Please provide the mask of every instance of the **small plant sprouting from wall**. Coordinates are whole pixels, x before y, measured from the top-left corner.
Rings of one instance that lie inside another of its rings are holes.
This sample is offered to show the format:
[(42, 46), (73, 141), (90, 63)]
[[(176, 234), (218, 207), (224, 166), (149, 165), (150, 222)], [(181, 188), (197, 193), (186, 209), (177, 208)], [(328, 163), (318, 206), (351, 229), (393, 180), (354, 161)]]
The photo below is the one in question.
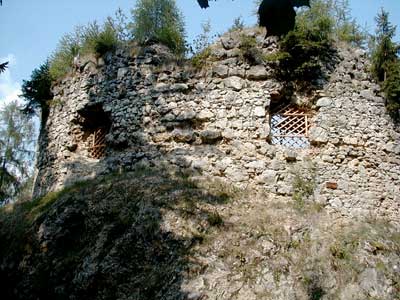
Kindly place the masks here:
[(296, 204), (296, 208), (302, 210), (304, 209), (306, 200), (310, 198), (313, 194), (315, 190), (316, 186), (316, 181), (317, 171), (316, 164), (309, 160), (305, 162), (304, 167), (298, 168), (294, 168), (292, 171), (293, 178), (292, 185), (293, 193), (292, 197)]
[(241, 34), (240, 37), (240, 46), (239, 46), (241, 58), (251, 64), (263, 64), (264, 60), (264, 56), (260, 49), (258, 48), (257, 47), (257, 41), (255, 37), (244, 34)]

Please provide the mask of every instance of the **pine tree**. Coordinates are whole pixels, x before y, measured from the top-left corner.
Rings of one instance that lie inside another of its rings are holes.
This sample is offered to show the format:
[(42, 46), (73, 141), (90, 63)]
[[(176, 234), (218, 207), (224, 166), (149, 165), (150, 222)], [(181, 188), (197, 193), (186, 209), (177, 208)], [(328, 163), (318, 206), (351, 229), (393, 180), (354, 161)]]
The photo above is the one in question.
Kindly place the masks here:
[(8, 66), (8, 62), (3, 62), (5, 63), (0, 63), (0, 73), (2, 73), (6, 70)]
[(53, 97), (51, 90), (51, 82), (52, 82), (49, 70), (49, 64), (50, 63), (46, 62), (38, 68), (33, 71), (30, 80), (24, 80), (22, 87), (22, 96), (27, 102), (24, 108), (24, 112), (28, 115), (31, 115), (40, 112), (41, 118), (41, 125), (44, 125), (47, 119), (49, 111), (49, 102)]
[(0, 203), (9, 202), (17, 193), (29, 176), (30, 168), (34, 153), (33, 149), (34, 143), (34, 126), (32, 121), (26, 115), (22, 113), (21, 108), (16, 102), (12, 102), (0, 110)]
[(377, 80), (381, 82), (385, 81), (387, 76), (387, 71), (388, 67), (398, 59), (397, 54), (399, 47), (393, 42), (393, 38), (395, 35), (396, 30), (396, 26), (393, 26), (389, 21), (389, 13), (381, 9), (375, 19), (377, 25), (374, 48), (372, 52), (372, 72)]
[(400, 121), (400, 60), (398, 56), (400, 46), (393, 41), (396, 31), (396, 26), (393, 26), (389, 21), (389, 13), (382, 9), (375, 18), (377, 25), (376, 36), (373, 37), (372, 62), (372, 66), (371, 70), (373, 75), (382, 86), (386, 97), (386, 106), (389, 113), (394, 119), (396, 121)]

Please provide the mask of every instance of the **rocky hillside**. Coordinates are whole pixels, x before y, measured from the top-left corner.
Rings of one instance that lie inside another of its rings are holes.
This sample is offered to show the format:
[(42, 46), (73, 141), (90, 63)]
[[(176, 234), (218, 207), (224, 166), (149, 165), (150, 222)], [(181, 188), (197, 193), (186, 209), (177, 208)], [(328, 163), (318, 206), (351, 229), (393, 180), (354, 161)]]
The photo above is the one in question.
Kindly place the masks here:
[(277, 299), (344, 299), (400, 299), (400, 232), (395, 225), (369, 218), (358, 221), (328, 215), (323, 207), (314, 203), (299, 203), (289, 197), (258, 194), (245, 190), (237, 190), (217, 182), (191, 180), (184, 174), (167, 170), (142, 168), (130, 173), (116, 174), (100, 179), (78, 183), (71, 187), (36, 200), (5, 207), (0, 210), (0, 265), (1, 299), (129, 299), (133, 300), (174, 299), (237, 299), (244, 300)]

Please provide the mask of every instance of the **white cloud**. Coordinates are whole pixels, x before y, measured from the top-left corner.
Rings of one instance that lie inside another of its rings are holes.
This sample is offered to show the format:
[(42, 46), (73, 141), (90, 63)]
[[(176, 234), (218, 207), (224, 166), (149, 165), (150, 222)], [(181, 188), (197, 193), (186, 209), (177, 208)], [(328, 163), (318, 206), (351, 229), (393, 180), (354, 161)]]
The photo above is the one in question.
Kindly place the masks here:
[(18, 97), (21, 93), (21, 84), (13, 79), (12, 74), (12, 69), (17, 63), (16, 57), (12, 54), (10, 54), (5, 57), (0, 57), (0, 62), (9, 61), (8, 67), (4, 73), (0, 74), (0, 108), (12, 101), (16, 100), (20, 103), (24, 102)]

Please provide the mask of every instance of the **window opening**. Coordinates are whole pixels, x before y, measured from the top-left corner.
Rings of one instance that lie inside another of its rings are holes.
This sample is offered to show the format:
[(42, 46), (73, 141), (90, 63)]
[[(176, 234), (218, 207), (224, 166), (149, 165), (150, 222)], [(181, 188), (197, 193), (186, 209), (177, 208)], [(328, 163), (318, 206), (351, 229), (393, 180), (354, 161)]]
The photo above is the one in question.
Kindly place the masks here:
[(107, 135), (106, 128), (102, 127), (95, 130), (92, 134), (92, 141), (91, 145), (89, 149), (90, 156), (96, 159), (100, 159), (100, 158), (105, 156), (106, 146), (106, 133)]
[(95, 159), (99, 159), (105, 156), (107, 147), (106, 140), (106, 136), (111, 126), (111, 122), (109, 117), (104, 111), (100, 105), (92, 105), (94, 106), (87, 107), (80, 111), (79, 112), (80, 117), (79, 124), (79, 128), (77, 133), (75, 133), (76, 139), (78, 143), (78, 147), (88, 156)]
[(272, 111), (271, 118), (271, 144), (280, 145), (290, 148), (308, 148), (310, 145), (308, 138), (309, 131), (311, 124), (310, 125), (311, 114), (309, 110), (298, 107), (293, 104), (287, 104), (278, 107)]

